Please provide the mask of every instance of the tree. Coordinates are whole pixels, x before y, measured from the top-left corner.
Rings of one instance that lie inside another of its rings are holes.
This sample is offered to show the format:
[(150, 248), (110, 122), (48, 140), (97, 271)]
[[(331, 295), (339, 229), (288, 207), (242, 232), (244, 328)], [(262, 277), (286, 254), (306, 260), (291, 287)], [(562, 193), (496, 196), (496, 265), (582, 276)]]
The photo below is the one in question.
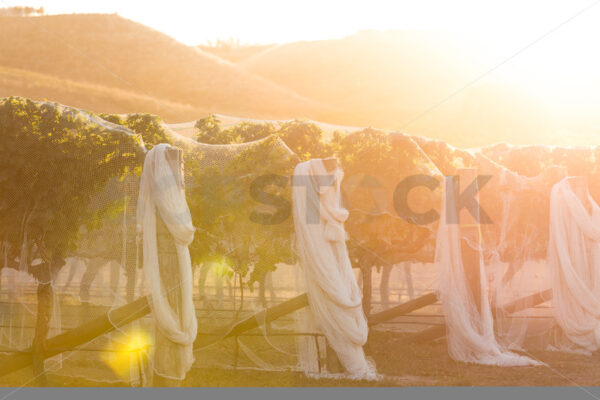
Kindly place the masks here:
[[(293, 263), (292, 242), (293, 222), (290, 216), (291, 193), (289, 179), (297, 159), (275, 135), (247, 145), (226, 160), (217, 156), (212, 164), (205, 160), (211, 157), (210, 148), (203, 147), (184, 149), (186, 156), (186, 171), (190, 172), (193, 184), (188, 187), (188, 201), (197, 231), (190, 250), (194, 264), (216, 260), (237, 275), (241, 286), (248, 286), (252, 289), (255, 282), (262, 282), (267, 272), (275, 270), (277, 262)], [(273, 201), (271, 206), (265, 206), (263, 199)]]
[(40, 15), (44, 15), (45, 11), (43, 7), (38, 8), (27, 6), (11, 6), (13, 7), (0, 8), (0, 16), (23, 16)]
[[(66, 258), (77, 246), (82, 226), (91, 230), (112, 203), (107, 204), (103, 207), (91, 207), (94, 196), (104, 191), (109, 180), (138, 171), (145, 151), (139, 137), (123, 127), (109, 123), (88, 113), (53, 103), (33, 101), (15, 97), (0, 100), (0, 181), (3, 191), (0, 201), (0, 233), (6, 258), (13, 267), (23, 268), (38, 280), (38, 312), (35, 337), (33, 347), (37, 354), (43, 351), (43, 344), (48, 331), (52, 294), (52, 278), (64, 264)], [(42, 263), (31, 265), (32, 259), (41, 259)], [(39, 373), (44, 364), (34, 363)]]
[(300, 120), (296, 120), (277, 123), (265, 123), (243, 122), (225, 129), (221, 128), (221, 121), (212, 114), (197, 121), (195, 127), (197, 131), (196, 140), (202, 143), (213, 144), (226, 144), (245, 143), (261, 139), (273, 134), (279, 136), (291, 150), (303, 160), (314, 158), (328, 157), (332, 155), (332, 149), (330, 145), (324, 142), (323, 132), (316, 124)]
[(275, 129), (274, 125), (269, 123), (258, 123), (244, 122), (226, 129), (221, 128), (221, 121), (213, 114), (196, 121), (195, 128), (198, 132), (196, 136), (196, 140), (202, 143), (213, 144), (225, 144), (244, 143), (262, 139), (274, 133)]
[[(416, 176), (428, 176), (437, 181), (441, 180), (440, 173), (411, 138), (401, 134), (392, 134), (368, 128), (345, 135), (335, 133), (331, 145), (341, 163), (345, 174), (342, 189), (345, 207), (349, 210), (350, 214), (345, 226), (349, 236), (348, 249), (354, 266), (360, 268), (363, 275), (363, 306), (366, 314), (370, 312), (370, 295), (371, 271), (373, 267), (390, 266), (406, 260), (430, 261), (433, 259), (434, 239), (431, 225), (437, 221), (418, 221), (401, 205), (406, 196), (398, 188), (410, 191), (410, 178)], [(409, 209), (416, 205), (431, 203), (431, 198), (439, 198), (441, 185), (420, 193), (414, 193)]]
[(311, 159), (328, 157), (333, 155), (332, 150), (328, 144), (324, 142), (323, 132), (316, 124), (299, 120), (285, 122), (281, 123), (276, 133), (288, 146), (296, 154), (304, 161)]
[(98, 114), (101, 118), (115, 124), (121, 125), (129, 129), (135, 133), (141, 135), (146, 149), (149, 150), (157, 144), (164, 143), (172, 144), (172, 141), (168, 135), (161, 118), (155, 115), (144, 113), (134, 113), (123, 116), (115, 114)]
[[(346, 224), (350, 239), (348, 246), (353, 266), (360, 267), (365, 277), (365, 282), (370, 282), (371, 268), (413, 259), (429, 262), (433, 257), (434, 244), (430, 226), (422, 226), (409, 221), (398, 214), (394, 206), (395, 186), (408, 176), (419, 174), (434, 176), (441, 180), (439, 171), (410, 137), (398, 134), (393, 135), (372, 129), (364, 129), (345, 136), (336, 131), (331, 142), (325, 142), (322, 130), (316, 124), (297, 120), (279, 123), (276, 127), (271, 124), (255, 124), (247, 122), (222, 130), (219, 120), (213, 115), (198, 121), (195, 127), (199, 130), (198, 139), (210, 143), (245, 143), (272, 132), (282, 140), (302, 161), (317, 158), (337, 156), (345, 172), (345, 177), (342, 189), (350, 216)], [(259, 170), (275, 165), (276, 160), (265, 160), (247, 164), (246, 169), (254, 178)], [(219, 194), (219, 198), (236, 199), (234, 191)], [(365, 287), (365, 311), (369, 309), (369, 288)], [(222, 234), (236, 228), (232, 225), (224, 228)], [(418, 201), (431, 193), (426, 193), (416, 197)], [(233, 204), (227, 206), (214, 202), (220, 206), (234, 208)], [(222, 171), (215, 171), (214, 179)], [(434, 193), (440, 195), (439, 189)], [(204, 177), (205, 183), (209, 177)]]
[[(313, 123), (296, 120), (277, 124), (244, 122), (225, 129), (214, 114), (197, 121), (195, 127), (198, 132), (196, 139), (200, 142), (210, 144), (238, 144), (254, 142), (252, 146), (241, 152), (223, 168), (213, 167), (201, 169), (197, 160), (193, 179), (198, 185), (190, 194), (189, 199), (193, 214), (202, 216), (200, 224), (208, 236), (197, 235), (192, 248), (201, 261), (217, 259), (242, 279), (248, 277), (247, 283), (252, 287), (257, 281), (263, 293), (266, 273), (274, 270), (278, 262), (289, 262), (294, 259), (292, 245), (293, 223), (290, 213), (283, 214), (285, 208), (291, 210), (290, 178), (296, 162), (331, 155), (331, 147), (323, 142), (323, 131)], [(251, 195), (264, 196), (261, 185), (269, 189), (267, 196), (277, 196), (287, 200), (287, 205), (280, 204), (274, 219), (281, 218), (281, 221), (258, 221), (251, 218), (258, 203)], [(207, 249), (206, 244), (212, 241), (214, 245)], [(229, 255), (224, 261), (223, 254)], [(257, 238), (261, 241), (258, 245)]]

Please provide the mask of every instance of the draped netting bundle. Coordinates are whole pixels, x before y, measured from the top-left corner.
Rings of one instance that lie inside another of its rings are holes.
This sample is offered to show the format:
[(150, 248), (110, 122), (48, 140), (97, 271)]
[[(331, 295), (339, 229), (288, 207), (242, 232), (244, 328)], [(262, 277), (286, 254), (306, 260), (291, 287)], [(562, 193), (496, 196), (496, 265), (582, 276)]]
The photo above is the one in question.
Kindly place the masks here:
[(548, 251), (548, 263), (553, 273), (553, 296), (554, 314), (565, 338), (562, 343), (569, 342), (582, 349), (589, 352), (597, 351), (600, 346), (600, 209), (589, 193), (585, 178), (566, 178), (553, 187), (551, 198), (550, 223), (550, 239)]
[(595, 335), (597, 324), (597, 284), (595, 280), (600, 267), (595, 261), (598, 220), (595, 215), (596, 199), (600, 193), (598, 183), (598, 147), (586, 148), (567, 148), (543, 146), (518, 146), (494, 145), (479, 151), (521, 175), (520, 182), (510, 196), (503, 196), (508, 217), (501, 226), (507, 233), (506, 237), (513, 237), (501, 260), (506, 268), (497, 268), (493, 274), (498, 336), (502, 342), (514, 349), (529, 350), (535, 349), (587, 353), (597, 350)]
[[(600, 346), (600, 285), (600, 149), (497, 145), (478, 149), (460, 150), (440, 141), (367, 129), (335, 137), (321, 146), (335, 158), (310, 158), (300, 145), (297, 156), (277, 134), (238, 144), (204, 144), (180, 135), (154, 115), (97, 115), (52, 103), (13, 98), (0, 100), (0, 182), (4, 188), (0, 203), (1, 279), (0, 370), (9, 371), (29, 351), (36, 376), (47, 376), (146, 386), (154, 379), (176, 381), (217, 368), (305, 372), (314, 377), (377, 378), (374, 365), (363, 349), (370, 329), (390, 329), (410, 336), (439, 337), (446, 333), (450, 357), (458, 361), (503, 366), (539, 365), (528, 350), (539, 348), (590, 353)], [(420, 306), (408, 314), (396, 313), (402, 303)], [(335, 353), (345, 373), (334, 373)], [(477, 195), (460, 197), (473, 184)]]
[(142, 174), (137, 212), (138, 234), (142, 236), (143, 244), (143, 268), (146, 281), (150, 289), (151, 306), (156, 327), (153, 372), (168, 379), (183, 380), (193, 363), (193, 345), (197, 332), (197, 323), (193, 298), (193, 281), (191, 261), (188, 245), (192, 242), (195, 230), (185, 196), (182, 170), (179, 164), (181, 158), (177, 149), (167, 144), (159, 144), (149, 151), (146, 157)]
[[(362, 309), (362, 296), (353, 273), (346, 246), (347, 239), (344, 224), (348, 216), (348, 211), (341, 206), (341, 185), (343, 173), (337, 166), (329, 172), (320, 158), (297, 164), (294, 172), (293, 185), (293, 213), (296, 230), (296, 247), (300, 263), (298, 272), (297, 285), (308, 294), (309, 308), (298, 313), (299, 327), (303, 330), (311, 330), (320, 329), (325, 335), (329, 344), (335, 351), (342, 365), (351, 377), (357, 379), (376, 379), (377, 375), (372, 361), (367, 361), (363, 350), (368, 334), (367, 322)], [(315, 374), (318, 370), (314, 364), (318, 361), (317, 350), (314, 342), (305, 338), (299, 338), (300, 363), (306, 372)]]
[[(176, 134), (154, 117), (145, 115), (99, 116), (61, 105), (11, 98), (0, 103), (3, 136), (1, 180), (7, 187), (2, 196), (2, 325), (0, 329), (1, 349), (10, 360), (35, 344), (39, 310), (45, 308), (41, 335), (49, 338), (76, 330), (80, 335), (61, 337), (52, 351), (62, 354), (41, 366), (49, 369), (46, 375), (118, 384), (151, 385), (153, 375), (180, 381), (193, 368), (251, 368), (265, 370), (295, 370), (298, 365), (296, 337), (301, 334), (314, 340), (325, 355), (325, 341), (322, 332), (298, 332), (292, 311), (307, 304), (301, 297), (284, 316), (271, 323), (260, 311), (289, 301), (300, 295), (295, 286), (296, 259), (292, 248), (291, 188), (288, 182), (298, 159), (280, 139), (273, 137), (238, 145), (204, 145)], [(168, 169), (164, 158), (178, 162), (183, 169), (185, 196), (177, 190), (177, 167)], [(235, 325), (242, 322), (258, 325), (254, 330), (232, 330)], [(182, 149), (183, 160), (168, 159), (177, 149)], [(268, 203), (268, 199), (279, 196), (285, 203)], [(263, 175), (272, 180), (261, 183)]]
[[(460, 192), (455, 186), (454, 177), (448, 177), (446, 181), (436, 247), (436, 268), (438, 276), (438, 289), (446, 320), (449, 353), (454, 360), (488, 365), (515, 366), (540, 365), (540, 363), (528, 357), (511, 352), (501, 346), (495, 338), (493, 319), (487, 291), (487, 283), (480, 226), (460, 224), (457, 204), (458, 200), (456, 195)], [(477, 207), (474, 218), (478, 222), (482, 218)], [(469, 273), (476, 277), (469, 282)]]
[[(349, 129), (337, 140), (338, 154), (346, 176), (341, 186), (344, 207), (350, 212), (345, 224), (349, 257), (355, 267), (360, 267), (359, 284), (363, 290), (363, 310), (380, 324), (375, 328), (418, 333), (421, 327), (447, 325), (450, 355), (457, 360), (497, 365), (540, 365), (526, 353), (530, 349), (587, 350), (566, 337), (567, 325), (561, 321), (559, 309), (566, 303), (571, 310), (578, 301), (555, 297), (552, 293), (563, 281), (554, 279), (557, 266), (547, 256), (552, 248), (550, 214), (552, 188), (567, 175), (586, 175), (593, 184), (589, 189), (593, 197), (600, 196), (598, 158), (598, 148), (574, 148), (497, 145), (471, 150), (458, 149), (440, 141), (367, 129), (361, 130)], [(443, 176), (465, 176), (467, 185), (476, 174), (485, 178), (478, 182), (478, 204), (490, 220), (475, 230), (467, 226), (440, 223), (447, 217), (447, 198), (442, 201)], [(430, 305), (417, 312), (400, 316), (392, 321), (378, 322), (378, 314), (393, 306), (412, 300), (426, 302)], [(593, 284), (581, 276), (577, 281), (593, 290)], [(438, 293), (442, 301), (434, 302), (427, 294)], [(592, 317), (580, 311), (591, 326), (596, 326)]]
[[(345, 212), (330, 203), (339, 200), (341, 176), (336, 176), (337, 185), (328, 202), (331, 221), (326, 232), (337, 237), (335, 244), (330, 246), (322, 234), (310, 233), (309, 240), (321, 240), (325, 246), (328, 264), (337, 273), (326, 275), (329, 283), (319, 280), (326, 293), (319, 292), (314, 276), (308, 277), (298, 263), (304, 260), (312, 268), (323, 268), (322, 252), (310, 246), (299, 237), (298, 212), (306, 207), (306, 197), (295, 195), (297, 188), (289, 180), (299, 159), (279, 138), (272, 136), (256, 141), (230, 145), (211, 145), (196, 142), (169, 131), (173, 144), (183, 149), (186, 167), (186, 188), (197, 232), (190, 248), (198, 265), (199, 310), (198, 314), (199, 330), (195, 353), (195, 365), (204, 367), (247, 368), (271, 371), (303, 371), (315, 377), (332, 376), (360, 379), (376, 377), (373, 364), (368, 365), (362, 350), (368, 331), (362, 309), (361, 298), (347, 253), (342, 219), (332, 221)], [(326, 318), (322, 313), (315, 319), (305, 306), (326, 312), (323, 296), (336, 296), (345, 308), (351, 304), (356, 312), (347, 318), (336, 309), (329, 309)], [(349, 372), (335, 375), (328, 373), (326, 359), (335, 353)], [(267, 308), (285, 306), (283, 316), (271, 323), (262, 312)], [(236, 334), (238, 323), (246, 324), (249, 320), (258, 325), (256, 329)], [(289, 302), (301, 303), (300, 307), (290, 308)], [(249, 291), (248, 280), (254, 283), (254, 288)], [(311, 201), (320, 201), (312, 194)], [(314, 265), (315, 257), (321, 262)]]
[[(29, 155), (6, 179), (11, 191), (2, 196), (2, 207), (14, 213), (2, 215), (2, 297), (4, 310), (0, 336), (7, 361), (2, 368), (11, 369), (20, 351), (38, 352), (36, 334), (49, 339), (50, 353), (61, 355), (38, 365), (39, 376), (79, 379), (116, 384), (149, 385), (153, 379), (181, 380), (199, 368), (230, 368), (272, 371), (304, 371), (296, 344), (298, 338), (307, 338), (317, 349), (311, 361), (315, 373), (327, 371), (326, 359), (331, 353), (322, 327), (299, 330), (294, 312), (309, 305), (305, 294), (297, 286), (297, 264), (292, 213), (291, 176), (299, 158), (276, 136), (236, 145), (207, 145), (178, 135), (152, 115), (97, 115), (52, 103), (41, 103), (15, 98), (2, 103), (2, 134), (12, 141), (2, 148), (2, 173), (25, 152)], [(360, 306), (360, 295), (354, 282), (354, 302)], [(32, 200), (19, 209), (13, 206), (21, 199)], [(276, 321), (264, 310), (278, 309)], [(346, 270), (346, 278), (353, 278), (351, 269)]]
[[(197, 231), (190, 247), (195, 273), (194, 281), (195, 291), (194, 296), (198, 321), (198, 333), (194, 349), (195, 367), (201, 368), (254, 369), (270, 371), (298, 370), (297, 336), (306, 337), (325, 351), (324, 336), (318, 331), (298, 331), (292, 310), (273, 322), (268, 321), (261, 311), (290, 301), (302, 294), (296, 286), (296, 261), (292, 245), (294, 227), (291, 215), (291, 193), (289, 180), (298, 159), (279, 138), (273, 136), (247, 143), (227, 145), (204, 144), (179, 135), (167, 127), (172, 143), (183, 150), (185, 165), (185, 182), (187, 197)], [(257, 328), (237, 333), (237, 323), (255, 323)], [(287, 203), (268, 202), (276, 195)]]
[[(553, 309), (546, 302), (552, 298), (552, 271), (546, 261), (550, 231), (551, 190), (568, 173), (564, 163), (550, 163), (528, 175), (522, 174), (523, 169), (511, 169), (514, 165), (501, 165), (508, 158), (515, 159), (523, 149), (523, 158), (534, 162), (539, 160), (527, 154), (527, 149), (505, 146), (504, 157), (498, 157), (487, 148), (466, 151), (453, 148), (444, 143), (421, 138), (419, 144), (446, 176), (461, 175), (461, 168), (468, 168), (485, 179), (479, 185), (477, 199), (481, 211), (485, 212), (489, 220), (478, 225), (480, 240), (476, 256), (479, 260), (469, 262), (480, 272), (473, 274), (477, 283), (470, 283), (470, 287), (477, 287), (480, 293), (486, 293), (476, 305), (480, 322), (487, 322), (486, 332), (489, 343), (496, 343), (504, 351), (510, 349), (522, 352), (533, 349), (546, 348), (557, 332)], [(471, 357), (471, 361), (503, 365), (535, 363), (522, 357), (505, 362), (501, 356), (493, 360), (477, 359), (476, 346), (471, 345), (470, 350), (456, 356), (458, 360)], [(452, 324), (451, 315), (474, 315), (467, 312), (458, 312), (449, 305), (445, 305), (446, 323), (450, 332)], [(452, 334), (449, 332), (449, 346), (452, 355)], [(447, 276), (441, 276), (440, 283), (448, 283)], [(456, 296), (459, 290), (449, 288), (449, 292)], [(462, 233), (463, 227), (459, 224), (457, 229)], [(462, 261), (469, 263), (465, 258), (463, 249)], [(442, 242), (438, 239), (438, 251)], [(470, 346), (462, 346), (464, 351)]]
[[(414, 299), (430, 305), (415, 313), (400, 316), (393, 321), (387, 321), (374, 328), (400, 330), (411, 333), (411, 340), (419, 340), (419, 336), (434, 338), (443, 336), (444, 331), (434, 329), (441, 324), (445, 324), (450, 354), (455, 360), (496, 365), (540, 365), (527, 351), (533, 349), (582, 350), (580, 346), (565, 341), (565, 324), (561, 322), (560, 308), (569, 303), (552, 296), (552, 290), (563, 284), (563, 278), (556, 280), (555, 265), (549, 258), (550, 214), (552, 188), (568, 174), (586, 175), (590, 182), (596, 182), (598, 171), (596, 159), (597, 148), (587, 149), (552, 148), (541, 146), (522, 147), (502, 145), (470, 150), (457, 149), (443, 142), (419, 137), (410, 137), (430, 162), (450, 181), (464, 182), (460, 193), (472, 182), (477, 188), (477, 210), (485, 213), (482, 224), (447, 224), (448, 198), (433, 207), (441, 213), (438, 224), (431, 224), (434, 247), (423, 246), (413, 257), (400, 256), (399, 260), (406, 260), (392, 269), (373, 276), (373, 280), (381, 279), (380, 285), (373, 290), (372, 310), (376, 315), (399, 292), (398, 299)], [(429, 292), (436, 292), (442, 303), (434, 303), (425, 296)], [(576, 279), (585, 283), (592, 292), (595, 288), (586, 277)], [(437, 276), (436, 282), (431, 282), (429, 270)], [(587, 322), (594, 327), (596, 322), (587, 315)], [(598, 185), (590, 187), (590, 193), (597, 193)], [(588, 301), (579, 307), (586, 307), (594, 302)], [(474, 179), (479, 174), (481, 181)]]

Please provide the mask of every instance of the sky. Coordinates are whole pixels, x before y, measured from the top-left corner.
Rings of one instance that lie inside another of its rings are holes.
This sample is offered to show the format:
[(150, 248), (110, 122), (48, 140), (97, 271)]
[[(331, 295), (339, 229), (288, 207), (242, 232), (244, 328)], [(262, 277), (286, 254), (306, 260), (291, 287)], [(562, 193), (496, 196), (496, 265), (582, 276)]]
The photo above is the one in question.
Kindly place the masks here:
[[(303, 40), (312, 40), (338, 38), (363, 30), (388, 30), (392, 29), (421, 30), (439, 30), (486, 37), (508, 46), (529, 40), (561, 23), (579, 10), (594, 2), (590, 0), (555, 1), (525, 0), (480, 1), (474, 0), (398, 0), (394, 1), (370, 0), (357, 1), (351, 0), (241, 0), (217, 0), (207, 1), (173, 0), (158, 2), (145, 1), (105, 0), (95, 2), (76, 0), (0, 0), (0, 7), (24, 5), (38, 7), (43, 6), (48, 14), (77, 13), (116, 13), (124, 17), (137, 21), (163, 32), (188, 45), (194, 45), (232, 38), (248, 44), (282, 43)], [(577, 18), (576, 25), (580, 27), (600, 25), (600, 7), (595, 7)]]
[(600, 53), (597, 49), (600, 36), (600, 0), (398, 0), (394, 1), (372, 0), (244, 0), (214, 0), (208, 1), (172, 0), (160, 2), (116, 0), (104, 0), (95, 2), (76, 0), (0, 0), (0, 7), (15, 6), (44, 7), (47, 14), (81, 13), (115, 13), (163, 32), (187, 45), (207, 44), (220, 40), (234, 39), (244, 44), (265, 44), (340, 38), (364, 30), (418, 30), (439, 31), (462, 35), (480, 41), (492, 54), (485, 79), (524, 88), (563, 112), (568, 107), (596, 114), (600, 99)]

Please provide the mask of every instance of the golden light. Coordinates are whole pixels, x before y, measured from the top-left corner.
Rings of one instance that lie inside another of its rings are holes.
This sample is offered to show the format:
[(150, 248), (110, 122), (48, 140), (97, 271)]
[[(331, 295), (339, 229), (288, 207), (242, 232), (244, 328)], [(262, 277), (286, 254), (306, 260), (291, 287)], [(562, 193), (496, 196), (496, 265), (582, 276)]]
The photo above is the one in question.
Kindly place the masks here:
[(215, 256), (204, 262), (213, 269), (215, 276), (220, 277), (225, 277), (230, 275), (231, 271), (233, 271), (232, 262), (225, 256)]
[[(350, 90), (367, 98), (373, 93), (384, 108), (389, 104), (412, 115), (380, 118), (366, 111), (358, 117), (363, 124), (400, 130), (419, 135), (436, 135), (443, 129), (445, 141), (482, 131), (486, 136), (480, 142), (503, 140), (515, 143), (582, 144), (597, 144), (600, 130), (600, 52), (596, 51), (596, 43), (600, 33), (600, 6), (593, 6), (593, 0), (492, 0), (483, 2), (475, 0), (424, 0), (417, 2), (378, 0), (350, 2), (342, 0), (311, 0), (282, 2), (277, 0), (198, 2), (176, 0), (146, 4), (141, 8), (138, 3), (113, 0), (92, 3), (72, 0), (12, 0), (11, 5), (44, 7), (49, 14), (72, 13), (115, 13), (158, 30), (189, 46), (222, 40), (246, 44), (285, 45), (289, 42), (306, 41), (321, 41), (316, 48), (336, 48), (334, 41), (364, 31), (389, 31), (381, 54), (369, 60), (368, 67), (358, 67), (352, 79), (361, 84)], [(404, 65), (405, 58), (416, 64), (404, 73), (415, 75), (414, 86), (394, 85), (386, 69)], [(420, 52), (442, 55), (420, 65), (414, 61)], [(323, 97), (343, 108), (346, 100), (324, 92)], [(419, 39), (417, 48), (406, 47), (415, 38), (432, 38), (430, 49)], [(359, 42), (356, 52), (357, 61), (365, 56)], [(307, 65), (318, 65), (322, 61), (306, 59)], [(402, 96), (413, 91), (414, 95), (408, 101)], [(307, 97), (319, 94), (307, 89)], [(325, 72), (335, 77), (336, 71)], [(294, 51), (304, 51), (303, 45)]]
[(231, 265), (229, 261), (224, 257), (218, 262), (215, 262), (215, 271), (216, 275), (221, 277), (225, 277), (231, 269)]
[(130, 381), (132, 375), (136, 376), (140, 373), (143, 361), (150, 349), (151, 339), (148, 333), (141, 329), (136, 329), (123, 333), (113, 340), (102, 356), (103, 361), (122, 379), (126, 381)]

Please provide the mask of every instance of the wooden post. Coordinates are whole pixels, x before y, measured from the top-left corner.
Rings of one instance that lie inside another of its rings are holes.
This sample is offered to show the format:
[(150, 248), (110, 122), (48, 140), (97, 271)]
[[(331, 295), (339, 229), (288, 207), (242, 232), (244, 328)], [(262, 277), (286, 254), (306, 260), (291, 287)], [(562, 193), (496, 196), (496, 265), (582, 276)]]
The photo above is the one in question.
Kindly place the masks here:
[(393, 265), (388, 264), (383, 266), (382, 267), (380, 282), (380, 295), (382, 302), (383, 307), (387, 309), (389, 306), (389, 289), (390, 277), (392, 273)]
[(125, 274), (126, 272), (126, 298), (128, 303), (131, 303), (135, 297), (135, 290), (137, 279), (137, 272), (136, 268), (135, 261), (127, 260), (126, 263)]
[(438, 301), (437, 295), (432, 292), (394, 307), (372, 315), (368, 319), (369, 326), (373, 326), (385, 322), (389, 320), (409, 313), (416, 310), (427, 306), (433, 304)]
[(407, 262), (403, 263), (402, 267), (404, 274), (406, 284), (407, 288), (408, 297), (410, 300), (414, 299), (414, 290), (412, 278), (411, 264)]
[(345, 370), (338, 358), (336, 353), (333, 348), (329, 345), (329, 342), (327, 342), (326, 347), (326, 366), (327, 372), (332, 373), (343, 373)]
[[(128, 324), (144, 316), (150, 312), (149, 297), (142, 297), (134, 302), (127, 304), (69, 331), (50, 338), (45, 343), (45, 351), (41, 356), (46, 358), (71, 350), (92, 340), (101, 335), (109, 333), (117, 328)], [(275, 306), (259, 312), (241, 321), (226, 331), (221, 336), (220, 331), (210, 335), (199, 334), (194, 343), (196, 349), (242, 333), (257, 327), (263, 322), (271, 322), (281, 317), (304, 307), (308, 305), (308, 298), (306, 294), (302, 294)], [(13, 372), (32, 364), (32, 348), (28, 351), (7, 356), (0, 357), (0, 376)]]
[[(466, 207), (458, 211), (458, 220), (461, 239), (460, 241), (462, 258), (467, 286), (478, 311), (481, 312), (481, 304), (482, 298), (480, 277), (481, 257), (480, 249), (471, 247), (476, 246), (481, 247), (482, 243), (480, 220), (480, 213), (478, 208), (473, 216)], [(460, 169), (457, 171), (458, 185), (455, 181), (454, 186), (455, 191), (454, 197), (457, 204), (459, 200), (459, 194), (462, 193), (477, 180), (477, 169)], [(475, 198), (479, 203), (479, 196), (476, 194)]]
[[(552, 289), (548, 289), (516, 300), (503, 307), (496, 310), (496, 314), (501, 314), (505, 316), (542, 304), (552, 298)], [(434, 340), (445, 335), (446, 333), (446, 327), (445, 326), (434, 326), (424, 330), (411, 336), (407, 341), (414, 343), (421, 343)]]
[(361, 271), (363, 280), (363, 298), (362, 302), (363, 306), (363, 310), (367, 318), (370, 314), (371, 309), (372, 287), (372, 268), (374, 268), (370, 265), (365, 267), (361, 267)]
[(481, 300), (480, 265), (480, 253), (478, 250), (474, 249), (463, 239), (461, 239), (461, 250), (466, 282), (471, 296), (479, 312), (481, 312)]
[[(71, 350), (94, 339), (99, 336), (113, 331), (117, 327), (121, 327), (142, 317), (150, 312), (147, 296), (105, 314), (69, 331), (50, 338), (45, 341), (45, 350), (42, 356), (46, 358)], [(20, 369), (32, 364), (32, 349), (28, 349), (31, 351), (0, 357), (0, 377)]]
[(241, 321), (224, 331), (216, 331), (208, 335), (199, 333), (194, 343), (194, 348), (200, 348), (233, 336), (237, 336), (246, 331), (256, 328), (262, 324), (271, 322), (283, 316), (300, 309), (308, 305), (308, 298), (306, 294), (302, 294), (272, 307), (261, 311)]
[(314, 333), (313, 338), (316, 350), (317, 355), (318, 369), (319, 374), (321, 374), (322, 370), (321, 350), (320, 347), (318, 337), (318, 335)]
[(34, 377), (34, 381), (37, 386), (47, 386), (47, 380), (45, 370), (45, 342), (49, 330), (49, 326), (52, 314), (51, 312), (53, 305), (53, 292), (51, 278), (50, 263), (43, 263), (35, 268), (39, 268), (37, 294), (37, 300), (38, 302), (35, 332), (32, 345), (32, 364)]
[(259, 281), (259, 298), (260, 304), (264, 307), (268, 306), (267, 305), (266, 296), (266, 291), (265, 282), (266, 276), (262, 276), (264, 277)]
[(239, 337), (237, 336), (234, 337), (235, 342), (234, 353), (234, 370), (237, 370), (238, 366), (239, 356)]
[(526, 309), (534, 307), (552, 299), (553, 295), (552, 289), (548, 289), (516, 300), (503, 307), (500, 312), (506, 315), (512, 314)]

